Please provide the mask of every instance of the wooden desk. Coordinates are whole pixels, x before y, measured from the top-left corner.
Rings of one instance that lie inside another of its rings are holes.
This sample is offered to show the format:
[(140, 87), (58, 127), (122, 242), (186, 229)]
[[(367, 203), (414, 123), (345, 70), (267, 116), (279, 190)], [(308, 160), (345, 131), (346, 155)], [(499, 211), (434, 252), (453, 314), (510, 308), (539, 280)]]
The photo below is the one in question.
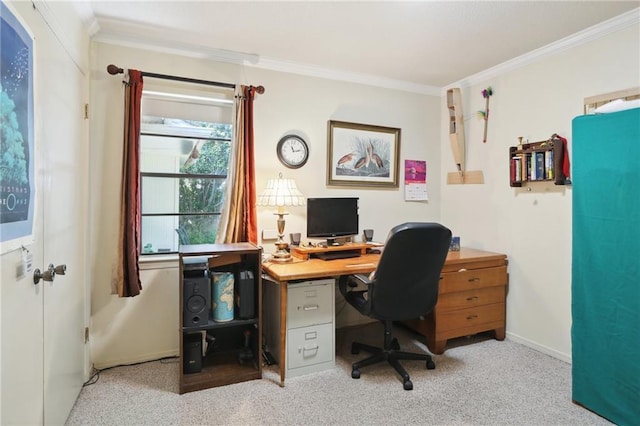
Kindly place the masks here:
[[(449, 252), (443, 268), (443, 278), (440, 287), (438, 303), (431, 314), (424, 318), (405, 322), (408, 326), (425, 335), (427, 345), (431, 352), (438, 354), (443, 353), (448, 339), (489, 330), (493, 330), (497, 340), (503, 340), (505, 335), (506, 289), (507, 282), (506, 255), (462, 247), (459, 252)], [(312, 259), (307, 260), (295, 259), (289, 263), (263, 263), (263, 269), (280, 287), (280, 312), (279, 349), (280, 385), (284, 387), (287, 325), (287, 294), (288, 282), (293, 281), (332, 277), (357, 273), (369, 273), (376, 269), (380, 254), (365, 254), (356, 258), (330, 260)]]

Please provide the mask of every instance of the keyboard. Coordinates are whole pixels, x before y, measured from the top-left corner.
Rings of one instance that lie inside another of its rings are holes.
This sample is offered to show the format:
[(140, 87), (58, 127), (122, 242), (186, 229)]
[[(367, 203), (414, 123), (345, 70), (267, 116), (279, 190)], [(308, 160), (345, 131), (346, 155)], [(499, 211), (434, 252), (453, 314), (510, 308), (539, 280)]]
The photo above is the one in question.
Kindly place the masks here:
[(318, 253), (313, 256), (323, 260), (330, 260), (341, 259), (352, 258), (361, 256), (361, 250), (346, 250), (342, 251), (335, 251)]

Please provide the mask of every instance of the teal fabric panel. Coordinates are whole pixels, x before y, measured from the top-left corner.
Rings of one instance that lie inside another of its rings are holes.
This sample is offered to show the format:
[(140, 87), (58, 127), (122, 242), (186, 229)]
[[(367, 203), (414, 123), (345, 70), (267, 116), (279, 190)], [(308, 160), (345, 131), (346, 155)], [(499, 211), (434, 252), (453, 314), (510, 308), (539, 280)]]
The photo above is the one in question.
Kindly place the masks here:
[(608, 114), (581, 116), (573, 119), (572, 168), (573, 193), (572, 268), (572, 396), (574, 401), (619, 425), (638, 425), (640, 421), (640, 108)]

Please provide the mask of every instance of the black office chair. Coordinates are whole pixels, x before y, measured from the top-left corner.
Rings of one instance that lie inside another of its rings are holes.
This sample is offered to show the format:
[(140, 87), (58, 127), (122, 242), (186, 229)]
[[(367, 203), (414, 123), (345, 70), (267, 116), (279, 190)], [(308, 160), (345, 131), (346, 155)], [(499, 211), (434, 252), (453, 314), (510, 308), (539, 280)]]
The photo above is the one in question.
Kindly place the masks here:
[[(402, 377), (404, 390), (411, 390), (413, 385), (408, 374), (398, 361), (402, 359), (417, 360), (425, 360), (427, 369), (434, 369), (435, 365), (430, 355), (426, 353), (421, 354), (402, 352), (397, 339), (392, 336), (392, 322), (417, 318), (432, 311), (437, 301), (438, 285), (451, 240), (451, 230), (437, 223), (406, 223), (394, 227), (390, 232), (376, 270), (369, 276), (358, 274), (341, 276), (339, 280), (340, 290), (347, 302), (363, 314), (383, 322), (384, 326), (384, 347), (380, 348), (357, 342), (352, 343), (351, 354), (358, 354), (361, 349), (373, 354), (367, 358), (352, 364), (352, 378), (356, 379), (360, 378), (360, 368), (369, 365), (386, 360)], [(357, 290), (358, 284), (366, 286), (366, 290)]]

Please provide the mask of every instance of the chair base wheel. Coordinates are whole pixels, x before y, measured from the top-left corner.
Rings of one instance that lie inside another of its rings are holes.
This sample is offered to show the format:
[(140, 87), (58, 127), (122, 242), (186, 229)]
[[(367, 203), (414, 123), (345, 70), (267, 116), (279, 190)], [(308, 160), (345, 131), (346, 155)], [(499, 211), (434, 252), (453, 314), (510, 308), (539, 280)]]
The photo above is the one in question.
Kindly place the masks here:
[(360, 377), (360, 373), (359, 369), (352, 369), (352, 371), (351, 375), (353, 379), (359, 379)]
[(435, 369), (435, 364), (433, 360), (427, 360), (426, 364), (426, 368), (430, 370), (433, 369)]
[(403, 386), (404, 390), (411, 390), (413, 389), (413, 385), (411, 381), (410, 380), (406, 380), (403, 382)]

